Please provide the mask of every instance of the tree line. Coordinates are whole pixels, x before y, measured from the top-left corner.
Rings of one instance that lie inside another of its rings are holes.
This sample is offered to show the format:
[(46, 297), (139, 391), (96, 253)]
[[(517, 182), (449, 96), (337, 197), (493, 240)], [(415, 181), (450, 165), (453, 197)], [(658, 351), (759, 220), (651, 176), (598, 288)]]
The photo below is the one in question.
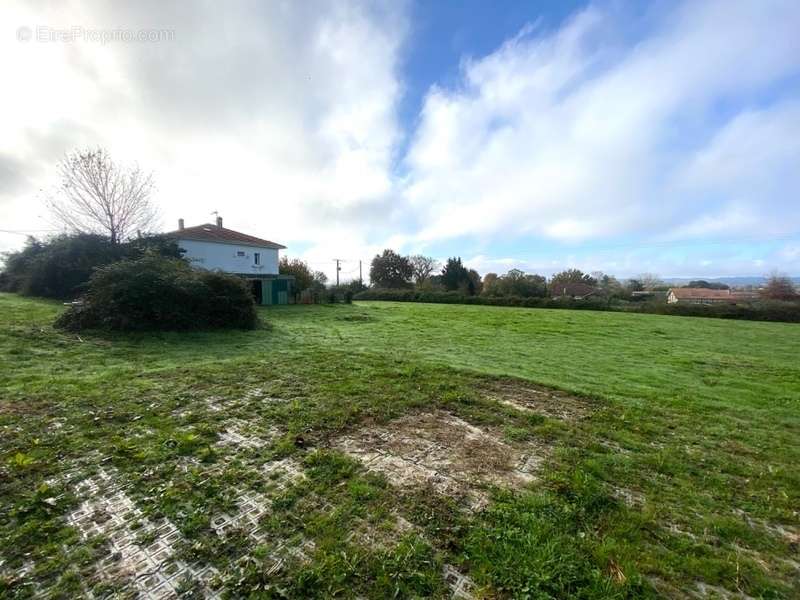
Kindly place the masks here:
[(565, 289), (569, 292), (580, 290), (575, 285), (591, 287), (593, 291), (614, 297), (626, 297), (633, 291), (656, 289), (664, 284), (653, 276), (649, 275), (627, 281), (624, 285), (614, 277), (600, 272), (588, 274), (576, 269), (568, 269), (554, 275), (549, 279), (542, 275), (526, 273), (518, 269), (511, 269), (506, 274), (488, 273), (482, 277), (475, 269), (467, 268), (460, 257), (450, 257), (442, 264), (432, 257), (420, 255), (403, 256), (391, 249), (387, 249), (372, 259), (369, 272), (372, 288), (399, 290), (412, 289), (428, 292), (459, 292), (466, 296), (515, 296), (525, 298), (533, 297), (540, 298), (562, 295)]
[[(554, 297), (581, 297), (592, 296), (609, 300), (630, 300), (636, 297), (636, 292), (665, 292), (672, 287), (653, 274), (647, 273), (622, 281), (613, 276), (598, 271), (587, 273), (575, 268), (566, 269), (548, 278), (540, 274), (528, 273), (514, 268), (503, 274), (490, 272), (482, 276), (474, 269), (467, 268), (460, 257), (450, 257), (442, 264), (432, 257), (421, 255), (404, 256), (391, 249), (387, 249), (372, 259), (369, 270), (372, 289), (399, 290), (414, 290), (427, 293), (444, 292), (456, 292), (466, 297), (482, 296), (491, 297), (543, 298)], [(799, 299), (790, 278), (773, 272), (759, 291), (761, 299), (791, 301)], [(730, 289), (727, 284), (702, 280), (692, 280), (685, 287), (713, 289)]]

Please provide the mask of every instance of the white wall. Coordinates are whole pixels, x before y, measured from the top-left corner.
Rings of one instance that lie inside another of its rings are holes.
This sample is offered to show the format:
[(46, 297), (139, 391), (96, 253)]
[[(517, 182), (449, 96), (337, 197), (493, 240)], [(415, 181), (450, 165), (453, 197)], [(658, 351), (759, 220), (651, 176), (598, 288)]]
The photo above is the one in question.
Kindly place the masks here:
[[(232, 244), (178, 239), (178, 246), (185, 250), (184, 258), (188, 258), (193, 266), (210, 270), (220, 270), (231, 273), (254, 274), (278, 274), (278, 253), (277, 249)], [(260, 267), (254, 264), (254, 253), (260, 253)], [(237, 252), (244, 252), (244, 256), (237, 256)]]

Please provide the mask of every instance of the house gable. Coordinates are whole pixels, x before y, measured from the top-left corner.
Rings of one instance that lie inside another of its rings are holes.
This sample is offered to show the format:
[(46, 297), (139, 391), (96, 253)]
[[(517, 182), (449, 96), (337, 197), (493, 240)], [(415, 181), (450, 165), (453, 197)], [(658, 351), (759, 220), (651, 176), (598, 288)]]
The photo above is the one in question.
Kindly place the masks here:
[(251, 277), (275, 276), (279, 274), (279, 250), (286, 247), (277, 243), (223, 227), (222, 218), (218, 216), (216, 224), (208, 223), (191, 227), (183, 227), (183, 219), (179, 219), (179, 229), (164, 235), (176, 240), (184, 255), (195, 267), (210, 270), (216, 270)]

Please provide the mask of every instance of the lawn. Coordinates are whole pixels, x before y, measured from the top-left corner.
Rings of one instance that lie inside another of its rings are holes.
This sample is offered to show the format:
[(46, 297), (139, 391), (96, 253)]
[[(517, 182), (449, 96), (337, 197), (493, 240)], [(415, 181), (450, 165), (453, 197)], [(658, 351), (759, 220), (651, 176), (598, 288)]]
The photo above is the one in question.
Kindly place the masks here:
[(216, 597), (583, 597), (798, 597), (800, 578), (800, 325), (601, 312), (386, 303), (275, 307), (261, 311), (266, 327), (250, 332), (83, 336), (58, 332), (50, 327), (61, 305), (0, 294), (0, 597), (130, 595)]

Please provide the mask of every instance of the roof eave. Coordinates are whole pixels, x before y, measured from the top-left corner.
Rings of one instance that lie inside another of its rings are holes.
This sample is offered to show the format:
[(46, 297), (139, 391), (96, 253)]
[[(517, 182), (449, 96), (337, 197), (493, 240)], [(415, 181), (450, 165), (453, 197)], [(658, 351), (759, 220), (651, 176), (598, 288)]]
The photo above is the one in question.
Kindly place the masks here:
[(286, 246), (272, 242), (268, 244), (260, 244), (252, 242), (233, 240), (219, 240), (209, 239), (205, 237), (188, 235), (179, 231), (169, 232), (162, 235), (180, 240), (184, 240), (231, 245), (255, 247), (280, 250), (281, 249), (286, 249)]

